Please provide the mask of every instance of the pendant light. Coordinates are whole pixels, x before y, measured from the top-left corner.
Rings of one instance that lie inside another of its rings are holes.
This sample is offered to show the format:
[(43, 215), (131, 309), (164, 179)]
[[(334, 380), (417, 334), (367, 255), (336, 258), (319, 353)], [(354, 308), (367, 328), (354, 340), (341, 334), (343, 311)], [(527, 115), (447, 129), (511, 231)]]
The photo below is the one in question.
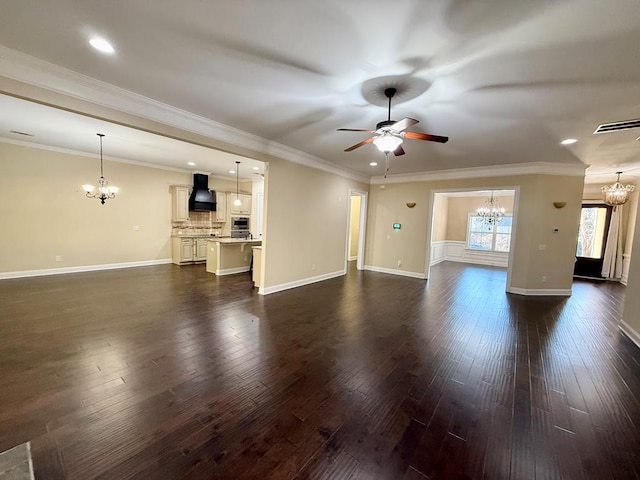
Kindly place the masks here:
[(243, 204), (242, 203), (239, 197), (239, 169), (240, 161), (235, 161), (236, 165), (236, 197), (234, 201), (233, 202), (234, 206), (240, 206)]
[(97, 190), (94, 194), (95, 186), (88, 184), (82, 185), (87, 197), (90, 198), (95, 198), (99, 200), (104, 205), (106, 200), (115, 198), (115, 194), (118, 192), (119, 188), (115, 186), (109, 186), (108, 182), (105, 178), (103, 172), (103, 155), (102, 146), (104, 134), (97, 133), (100, 143), (100, 177), (99, 177)]

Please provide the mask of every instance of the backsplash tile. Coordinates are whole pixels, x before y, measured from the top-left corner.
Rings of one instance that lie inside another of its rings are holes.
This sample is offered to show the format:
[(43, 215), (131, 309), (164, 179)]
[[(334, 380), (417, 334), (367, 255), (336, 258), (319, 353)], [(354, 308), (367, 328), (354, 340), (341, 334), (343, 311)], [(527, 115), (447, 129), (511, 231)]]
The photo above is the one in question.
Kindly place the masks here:
[(189, 214), (189, 220), (186, 222), (173, 222), (171, 234), (173, 236), (202, 236), (221, 235), (223, 223), (214, 221), (215, 218), (213, 212), (197, 212), (191, 211)]

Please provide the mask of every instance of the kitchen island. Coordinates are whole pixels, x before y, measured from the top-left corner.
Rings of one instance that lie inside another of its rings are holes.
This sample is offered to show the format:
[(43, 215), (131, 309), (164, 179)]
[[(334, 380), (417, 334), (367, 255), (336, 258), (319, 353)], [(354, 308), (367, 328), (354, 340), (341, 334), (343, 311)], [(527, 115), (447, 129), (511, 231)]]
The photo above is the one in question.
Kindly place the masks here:
[(251, 266), (252, 252), (252, 247), (259, 246), (263, 243), (258, 239), (226, 238), (215, 238), (208, 240), (207, 245), (206, 271), (218, 275), (226, 275), (245, 272), (249, 271)]

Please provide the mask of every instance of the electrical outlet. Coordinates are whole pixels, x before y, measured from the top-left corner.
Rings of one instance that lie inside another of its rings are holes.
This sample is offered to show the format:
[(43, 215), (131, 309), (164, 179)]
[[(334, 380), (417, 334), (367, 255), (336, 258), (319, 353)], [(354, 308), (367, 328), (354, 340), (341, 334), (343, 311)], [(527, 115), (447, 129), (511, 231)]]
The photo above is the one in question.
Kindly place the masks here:
[(314, 264), (313, 263), (311, 268), (313, 272), (314, 271), (316, 270), (316, 265)]
[(387, 235), (386, 239), (387, 238), (388, 241), (390, 239), (390, 235)]
[(56, 262), (60, 262), (62, 261), (62, 257), (58, 255), (59, 256), (55, 256), (55, 260)]
[(547, 279), (547, 277), (546, 276), (542, 276), (541, 278), (541, 282), (544, 283), (546, 283)]
[(400, 267), (402, 266), (402, 261), (400, 260), (397, 261), (397, 266)]
[(135, 231), (139, 231), (140, 229), (139, 225), (133, 225), (133, 230)]

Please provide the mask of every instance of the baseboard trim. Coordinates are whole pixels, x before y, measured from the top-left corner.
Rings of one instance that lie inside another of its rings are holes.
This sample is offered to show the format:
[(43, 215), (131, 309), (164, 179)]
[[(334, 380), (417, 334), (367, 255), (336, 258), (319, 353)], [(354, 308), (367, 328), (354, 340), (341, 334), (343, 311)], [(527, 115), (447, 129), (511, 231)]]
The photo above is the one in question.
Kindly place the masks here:
[(365, 265), (363, 269), (376, 272), (408, 277), (421, 279), (426, 280), (427, 278), (424, 273), (405, 271), (403, 270), (391, 269), (369, 265)]
[(507, 293), (529, 296), (571, 296), (571, 289), (527, 289), (516, 287), (507, 287)]
[(270, 294), (303, 286), (341, 276), (346, 275), (346, 269), (345, 269), (325, 274), (285, 283), (267, 287), (260, 287), (258, 293), (262, 295)]
[(142, 261), (118, 263), (95, 265), (90, 265), (47, 269), (31, 270), (8, 272), (0, 272), (0, 280), (53, 275), (88, 272), (95, 271), (128, 268), (168, 264), (173, 263), (171, 258)]
[(637, 346), (640, 348), (640, 334), (636, 330), (623, 320), (621, 320), (619, 327), (622, 332)]
[(240, 273), (248, 272), (250, 269), (249, 265), (244, 267), (237, 267), (219, 270), (216, 270), (215, 273), (216, 275), (221, 276), (230, 275)]

